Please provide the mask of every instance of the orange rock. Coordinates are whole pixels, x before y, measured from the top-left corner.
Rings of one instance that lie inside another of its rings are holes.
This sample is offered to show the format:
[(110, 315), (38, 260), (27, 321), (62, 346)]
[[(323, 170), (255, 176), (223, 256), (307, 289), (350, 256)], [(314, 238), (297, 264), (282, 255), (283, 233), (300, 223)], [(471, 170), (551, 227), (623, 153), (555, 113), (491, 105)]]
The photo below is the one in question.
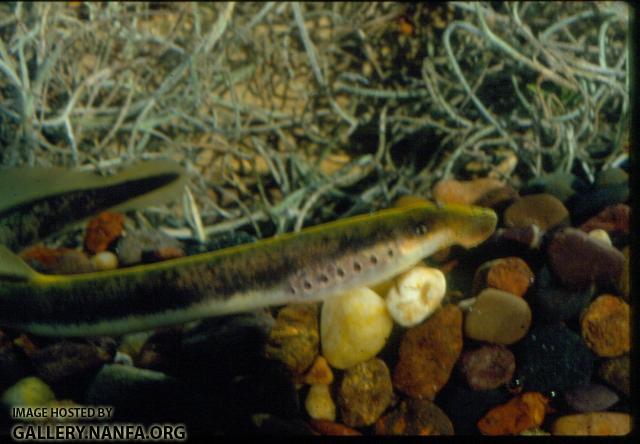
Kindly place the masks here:
[(87, 251), (95, 254), (106, 250), (112, 242), (120, 236), (122, 232), (124, 224), (124, 216), (119, 213), (115, 213), (103, 212), (89, 221), (85, 236), (85, 247)]
[(432, 190), (434, 199), (439, 202), (447, 204), (473, 204), (489, 192), (498, 188), (504, 187), (504, 183), (500, 180), (489, 178), (481, 178), (468, 181), (458, 181), (454, 179), (444, 179), (439, 181)]
[(450, 420), (442, 410), (435, 404), (428, 400), (407, 399), (401, 402), (399, 406), (384, 416), (378, 419), (375, 424), (375, 435), (402, 435), (425, 436), (453, 435), (454, 431), (453, 426)]
[(311, 367), (306, 374), (304, 378), (304, 383), (311, 385), (317, 384), (328, 385), (332, 383), (334, 377), (331, 369), (325, 358), (319, 355), (315, 360)]
[(541, 425), (548, 410), (548, 399), (538, 392), (525, 392), (513, 398), (506, 403), (493, 408), (482, 418), (477, 423), (478, 428), (482, 434), (494, 436), (501, 435), (516, 435), (527, 429)]
[(362, 435), (359, 431), (344, 425), (330, 421), (324, 420), (313, 419), (308, 422), (312, 428), (322, 435), (337, 436), (353, 436)]
[(630, 433), (632, 420), (630, 415), (626, 413), (610, 412), (592, 412), (588, 413), (576, 414), (559, 417), (553, 424), (551, 429), (552, 435), (577, 436), (613, 436), (626, 435)]
[(614, 357), (622, 355), (630, 350), (630, 312), (629, 305), (620, 298), (608, 294), (604, 294), (595, 299), (588, 308), (581, 318), (581, 325), (582, 335), (589, 346), (598, 356), (607, 357)]
[[(494, 260), (486, 263), (481, 266), (476, 274), (478, 281), (474, 280), (474, 290), (480, 291), (487, 286), (508, 292), (517, 296), (522, 297), (534, 281), (534, 275), (532, 271), (525, 261), (518, 257), (507, 257)], [(476, 285), (480, 288), (475, 289)]]
[(456, 305), (450, 304), (439, 310), (421, 324), (408, 330), (403, 337), (400, 347), (398, 362), (394, 370), (393, 379), (393, 386), (413, 398), (433, 400), (438, 392), (447, 382), (462, 349), (462, 312)]

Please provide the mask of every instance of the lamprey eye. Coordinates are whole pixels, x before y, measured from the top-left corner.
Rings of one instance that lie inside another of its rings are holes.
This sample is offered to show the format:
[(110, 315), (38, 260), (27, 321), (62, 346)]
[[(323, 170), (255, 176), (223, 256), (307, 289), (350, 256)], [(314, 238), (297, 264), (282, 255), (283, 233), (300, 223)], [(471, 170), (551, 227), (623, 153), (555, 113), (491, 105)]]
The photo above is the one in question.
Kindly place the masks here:
[(417, 235), (422, 235), (426, 234), (428, 230), (426, 225), (422, 224), (421, 224), (416, 227), (415, 228), (414, 230)]

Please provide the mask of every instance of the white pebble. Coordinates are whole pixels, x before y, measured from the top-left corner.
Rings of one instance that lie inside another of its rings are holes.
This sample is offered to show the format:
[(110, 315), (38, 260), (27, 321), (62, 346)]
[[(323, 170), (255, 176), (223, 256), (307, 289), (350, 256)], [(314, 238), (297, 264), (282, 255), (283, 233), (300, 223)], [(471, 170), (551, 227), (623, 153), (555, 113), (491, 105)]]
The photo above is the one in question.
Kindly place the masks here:
[(320, 332), (323, 355), (333, 368), (345, 369), (374, 357), (384, 346), (393, 326), (393, 321), (388, 312), (384, 300), (370, 288), (361, 287), (354, 290), (327, 299), (322, 306), (320, 326)]
[(600, 229), (595, 229), (591, 231), (588, 234), (591, 238), (600, 240), (607, 243), (610, 247), (612, 244), (612, 242), (606, 230)]
[(104, 271), (116, 269), (118, 268), (118, 260), (117, 256), (113, 253), (109, 251), (104, 251), (97, 254), (90, 259), (91, 263), (93, 267), (96, 271)]
[(324, 420), (335, 421), (336, 417), (336, 407), (330, 392), (329, 385), (321, 384), (315, 384), (310, 386), (308, 394), (305, 401), (305, 407), (307, 412), (311, 418)]
[(434, 312), (440, 306), (446, 290), (446, 278), (440, 270), (422, 266), (417, 266), (396, 278), (396, 284), (387, 292), (386, 302), (388, 310), (392, 318), (399, 324), (405, 327), (411, 327), (420, 323)]

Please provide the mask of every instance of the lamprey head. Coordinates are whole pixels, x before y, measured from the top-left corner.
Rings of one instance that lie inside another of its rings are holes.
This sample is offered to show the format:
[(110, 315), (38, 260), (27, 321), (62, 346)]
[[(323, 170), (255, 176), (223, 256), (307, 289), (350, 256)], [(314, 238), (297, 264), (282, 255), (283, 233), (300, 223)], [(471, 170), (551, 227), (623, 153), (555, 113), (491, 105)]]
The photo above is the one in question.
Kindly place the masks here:
[(403, 207), (398, 210), (403, 214), (396, 227), (400, 232), (398, 237), (405, 251), (428, 248), (430, 253), (423, 252), (424, 255), (430, 254), (435, 248), (458, 244), (466, 248), (474, 247), (484, 241), (494, 232), (497, 222), (497, 217), (494, 211), (487, 208), (458, 205), (441, 205), (424, 203), (408, 207)]

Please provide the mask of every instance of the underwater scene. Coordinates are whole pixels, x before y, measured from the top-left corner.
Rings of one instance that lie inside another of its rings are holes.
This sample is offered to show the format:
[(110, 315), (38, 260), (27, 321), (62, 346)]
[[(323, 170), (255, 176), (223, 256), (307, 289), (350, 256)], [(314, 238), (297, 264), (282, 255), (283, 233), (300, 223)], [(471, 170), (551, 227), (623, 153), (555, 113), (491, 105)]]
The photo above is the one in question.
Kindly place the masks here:
[(15, 441), (185, 441), (200, 437), (240, 435), (370, 436), (374, 435), (601, 436), (631, 435), (636, 417), (631, 377), (630, 172), (633, 8), (625, 2), (68, 2), (0, 2), (0, 437)]

